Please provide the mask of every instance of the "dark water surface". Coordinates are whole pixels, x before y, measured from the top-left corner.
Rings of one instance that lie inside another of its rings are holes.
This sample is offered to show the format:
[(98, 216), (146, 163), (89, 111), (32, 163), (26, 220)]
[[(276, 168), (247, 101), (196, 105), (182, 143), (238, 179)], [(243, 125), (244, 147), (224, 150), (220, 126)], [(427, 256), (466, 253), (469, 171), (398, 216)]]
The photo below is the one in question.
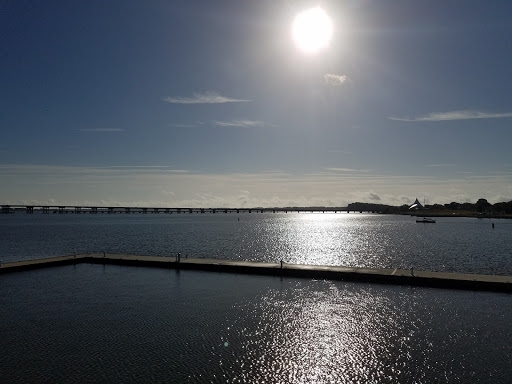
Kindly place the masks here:
[(130, 214), (80, 214), (32, 214), (17, 213), (10, 215), (0, 215), (0, 258), (4, 262), (78, 253), (99, 252), (162, 256), (180, 253), (194, 257), (277, 262), (281, 259), (288, 263), (365, 267), (408, 268), (412, 267), (421, 270), (512, 275), (512, 220), (497, 220), (466, 218), (439, 218), (436, 224), (417, 224), (414, 217), (391, 215), (312, 213), (192, 214)]
[(133, 383), (263, 383), (431, 383), (435, 382), (509, 383), (512, 376), (512, 300), (510, 295), (492, 293), (418, 288), (201, 272), (83, 264), (79, 265), (0, 275), (0, 383), (74, 383), (78, 382)]
[[(0, 275), (0, 383), (134, 383), (263, 383), (413, 383), (454, 382), (509, 383), (512, 372), (512, 297), (504, 294), (416, 288), (228, 274), (80, 264), (72, 266)], [(440, 218), (436, 224), (417, 224), (414, 217), (358, 214), (294, 214), (68, 215), (0, 215), (0, 259), (4, 262), (78, 253), (99, 252), (165, 256), (180, 253), (195, 257), (333, 265), (368, 267), (392, 267), (493, 274), (512, 274), (512, 221), (456, 218)]]

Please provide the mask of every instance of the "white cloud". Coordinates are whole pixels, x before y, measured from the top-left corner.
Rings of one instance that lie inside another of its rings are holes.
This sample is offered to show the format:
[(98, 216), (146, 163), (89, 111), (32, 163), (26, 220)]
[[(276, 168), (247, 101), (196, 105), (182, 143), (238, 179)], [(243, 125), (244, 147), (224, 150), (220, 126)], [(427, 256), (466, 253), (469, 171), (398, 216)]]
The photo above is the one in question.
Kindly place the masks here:
[(172, 166), (156, 165), (150, 165), (116, 166), (112, 166), (96, 167), (96, 169), (112, 170), (123, 171), (144, 170), (154, 172), (162, 172), (183, 173), (187, 173), (191, 172), (188, 170), (176, 169)]
[(458, 165), (454, 164), (430, 164), (425, 166), (429, 167), (455, 167)]
[(242, 127), (246, 128), (255, 127), (262, 127), (266, 125), (265, 123), (260, 121), (242, 120), (233, 120), (231, 121), (216, 121), (215, 124), (216, 126), (231, 127)]
[(377, 201), (383, 204), (401, 205), (408, 199), (425, 196), (429, 201), (442, 204), (461, 200), (475, 202), (482, 197), (493, 203), (512, 200), (512, 175), (476, 174), (472, 177), (463, 177), (447, 179), (431, 176), (380, 174), (376, 172), (359, 174), (351, 172), (304, 174), (294, 174), (282, 172), (240, 173), (208, 173), (179, 170), (163, 165), (143, 165), (96, 167), (0, 164), (0, 172), (2, 199), (1, 204), (30, 204), (121, 206), (172, 207), (214, 207), (333, 206), (343, 206), (356, 201)]
[(192, 97), (162, 97), (161, 100), (166, 102), (180, 104), (212, 104), (229, 103), (246, 102), (250, 102), (251, 100), (240, 99), (236, 99), (223, 96), (215, 92), (207, 92), (203, 93), (194, 93)]
[(334, 86), (340, 86), (346, 84), (349, 80), (348, 76), (344, 75), (329, 74), (325, 74), (324, 77), (325, 82), (329, 85)]
[(365, 173), (372, 172), (372, 170), (370, 169), (359, 169), (341, 168), (326, 168), (327, 171), (338, 172), (361, 172)]
[(124, 131), (124, 129), (114, 128), (92, 128), (88, 129), (80, 129), (80, 131), (85, 132), (120, 132)]
[(408, 117), (388, 117), (392, 120), (412, 122), (431, 121), (448, 121), (459, 120), (482, 119), (511, 118), (512, 118), (512, 112), (502, 113), (489, 113), (477, 111), (467, 110), (456, 110), (458, 111), (444, 112), (436, 112), (425, 116), (412, 118)]
[(0, 164), (0, 176), (13, 176), (18, 175), (23, 178), (28, 182), (46, 180), (50, 183), (54, 182), (59, 183), (72, 183), (81, 177), (86, 179), (90, 176), (97, 180), (104, 177), (107, 179), (110, 177), (114, 178), (121, 177), (132, 174), (178, 174), (193, 173), (189, 170), (177, 169), (171, 166), (159, 165), (118, 165), (91, 167), (39, 165), (30, 164)]
[(368, 196), (370, 200), (379, 201), (381, 200), (380, 196), (378, 194), (370, 192)]
[(177, 123), (179, 124), (169, 124), (170, 127), (179, 128), (192, 128), (197, 126), (193, 124), (181, 124)]

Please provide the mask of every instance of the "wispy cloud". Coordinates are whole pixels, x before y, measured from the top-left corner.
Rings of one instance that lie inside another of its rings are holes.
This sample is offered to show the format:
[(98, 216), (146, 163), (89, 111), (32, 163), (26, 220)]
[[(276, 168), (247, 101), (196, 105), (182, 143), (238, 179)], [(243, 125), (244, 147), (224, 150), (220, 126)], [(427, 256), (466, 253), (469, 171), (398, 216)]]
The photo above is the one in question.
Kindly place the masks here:
[(222, 96), (215, 92), (206, 92), (204, 93), (194, 93), (192, 97), (162, 97), (161, 100), (169, 103), (184, 104), (214, 104), (229, 103), (250, 102), (251, 100), (242, 99), (238, 99)]
[(430, 164), (425, 166), (429, 167), (455, 167), (458, 165), (454, 164)]
[(400, 204), (412, 202), (418, 194), (441, 204), (453, 201), (475, 201), (484, 196), (491, 202), (512, 200), (510, 187), (512, 175), (476, 174), (472, 177), (463, 177), (446, 179), (430, 176), (380, 174), (376, 171), (360, 174), (349, 172), (330, 173), (320, 172), (315, 175), (280, 172), (234, 173), (177, 172), (169, 165), (109, 165), (102, 167), (0, 164), (0, 177), (2, 181), (2, 204), (85, 205), (116, 206), (179, 207), (227, 207), (322, 206), (343, 206), (354, 201), (378, 201), (384, 204)]
[(80, 129), (80, 131), (85, 132), (120, 132), (124, 131), (124, 129), (114, 128), (92, 128), (88, 129)]
[(265, 123), (260, 121), (242, 120), (233, 120), (231, 121), (216, 121), (215, 124), (216, 126), (229, 127), (240, 127), (247, 128), (258, 127), (262, 127), (266, 125)]
[(187, 170), (177, 169), (171, 166), (159, 165), (116, 165), (108, 166), (96, 167), (96, 169), (114, 170), (125, 171), (134, 171), (132, 170), (140, 171), (145, 170), (153, 172), (160, 172), (183, 173), (187, 173), (191, 172)]
[(456, 110), (458, 111), (442, 112), (438, 112), (432, 113), (428, 115), (420, 117), (388, 117), (392, 120), (412, 122), (431, 121), (448, 121), (459, 120), (482, 119), (510, 118), (512, 118), (512, 112), (500, 113), (491, 113), (478, 111), (468, 110)]
[(194, 124), (181, 124), (177, 123), (179, 124), (169, 124), (170, 127), (179, 128), (192, 128), (197, 126)]
[(175, 174), (194, 173), (188, 170), (178, 169), (172, 166), (160, 165), (110, 165), (91, 167), (69, 166), (36, 165), (34, 164), (0, 164), (0, 175), (13, 174), (24, 175), (25, 177), (30, 174), (47, 175), (51, 175), (57, 177), (62, 177), (69, 180), (69, 175), (86, 175), (91, 174), (115, 176), (118, 175), (124, 175), (128, 173), (147, 174), (159, 174), (166, 173)]
[(366, 173), (371, 172), (374, 170), (368, 169), (359, 169), (341, 168), (326, 168), (327, 171), (336, 172), (361, 172)]
[(347, 83), (349, 80), (348, 76), (344, 75), (329, 74), (325, 74), (324, 76), (324, 80), (328, 85), (333, 86), (341, 86)]
[(368, 196), (370, 200), (379, 201), (381, 200), (380, 196), (378, 194), (370, 192)]

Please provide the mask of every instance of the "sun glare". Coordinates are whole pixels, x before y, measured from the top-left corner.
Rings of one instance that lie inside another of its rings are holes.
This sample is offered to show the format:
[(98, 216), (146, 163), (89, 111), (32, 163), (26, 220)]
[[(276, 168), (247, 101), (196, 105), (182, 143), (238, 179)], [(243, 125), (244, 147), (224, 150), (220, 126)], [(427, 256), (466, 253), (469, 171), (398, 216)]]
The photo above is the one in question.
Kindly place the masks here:
[(315, 53), (327, 47), (329, 44), (332, 34), (333, 29), (331, 20), (327, 14), (323, 9), (317, 7), (303, 11), (296, 16), (293, 22), (292, 29), (292, 36), (295, 43), (299, 49), (307, 53)]

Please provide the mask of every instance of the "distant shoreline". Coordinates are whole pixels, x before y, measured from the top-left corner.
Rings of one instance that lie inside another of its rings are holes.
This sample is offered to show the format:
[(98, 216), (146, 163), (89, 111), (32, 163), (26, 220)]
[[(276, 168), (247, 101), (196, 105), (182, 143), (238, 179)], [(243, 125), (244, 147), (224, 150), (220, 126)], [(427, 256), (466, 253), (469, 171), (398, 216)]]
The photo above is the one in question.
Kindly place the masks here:
[(402, 215), (406, 215), (420, 217), (466, 217), (470, 218), (491, 219), (512, 219), (512, 214), (491, 214), (474, 212), (442, 211), (429, 211), (424, 210), (420, 211), (403, 213), (399, 213)]
[[(423, 210), (411, 211), (393, 212), (365, 210), (349, 210), (337, 208), (325, 207), (315, 207), (313, 208), (305, 207), (303, 208), (262, 208), (250, 209), (242, 208), (238, 213), (236, 209), (229, 209), (224, 212), (224, 209), (218, 209), (218, 213), (227, 213), (231, 214), (246, 213), (264, 213), (262, 212), (270, 213), (334, 213), (367, 213), (383, 215), (394, 215), (420, 217), (461, 217), (485, 219), (512, 219), (512, 214), (502, 213), (483, 213), (467, 211), (445, 211)], [(86, 214), (90, 214), (95, 212), (66, 210), (61, 212), (54, 211), (50, 212), (46, 212), (54, 215), (63, 214), (74, 214), (79, 213)], [(27, 211), (22, 208), (16, 208), (5, 212), (0, 212), (0, 214), (7, 214), (24, 213)], [(117, 210), (113, 212), (98, 211), (97, 214), (104, 214), (113, 213), (120, 214), (126, 212)], [(193, 213), (206, 213), (199, 209), (193, 208)], [(148, 213), (173, 213), (163, 211), (153, 212), (148, 209)], [(33, 212), (46, 213), (40, 209), (34, 209)], [(130, 213), (143, 213), (137, 211), (127, 212)], [(183, 214), (189, 213), (187, 210), (180, 213)], [(214, 213), (209, 208), (207, 213)]]

